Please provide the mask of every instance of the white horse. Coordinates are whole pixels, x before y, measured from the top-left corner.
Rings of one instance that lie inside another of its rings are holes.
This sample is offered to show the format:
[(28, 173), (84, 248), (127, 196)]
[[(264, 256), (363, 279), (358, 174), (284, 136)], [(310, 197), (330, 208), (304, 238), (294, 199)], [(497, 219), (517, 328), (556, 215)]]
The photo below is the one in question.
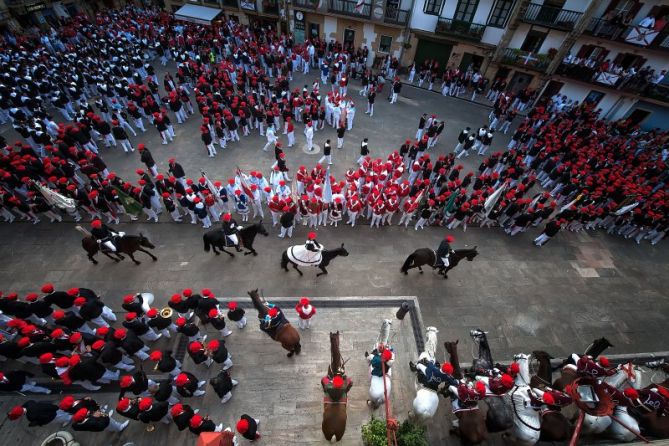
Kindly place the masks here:
[[(421, 421), (425, 421), (432, 418), (438, 409), (439, 399), (438, 394), (433, 390), (424, 386), (416, 381), (417, 394), (413, 401), (413, 414)], [(436, 361), (437, 335), (438, 331), (436, 327), (427, 327), (426, 334), (425, 350), (419, 355), (418, 361), (425, 360), (433, 363)]]
[[(392, 369), (387, 371), (385, 377), (383, 378), (377, 376), (371, 375), (372, 368), (371, 361), (374, 355), (370, 354), (366, 357), (370, 365), (369, 369), (370, 375), (370, 383), (368, 404), (375, 408), (379, 406), (385, 402), (384, 391), (384, 378), (387, 392), (390, 394), (391, 390), (391, 383)], [(389, 344), (390, 332), (392, 321), (388, 319), (384, 319), (381, 326), (380, 333), (375, 344), (374, 349), (378, 349), (379, 345), (383, 345), (385, 349), (391, 349)], [(390, 362), (394, 361), (395, 357), (393, 352), (393, 356)]]
[(530, 381), (529, 360), (529, 355), (523, 354), (518, 354), (514, 356), (514, 360), (519, 366), (520, 371), (515, 379), (515, 385), (513, 389), (504, 396), (506, 403), (510, 405), (513, 416), (514, 426), (511, 432), (512, 439), (518, 444), (531, 446), (537, 443), (539, 439), (541, 431), (541, 421), (539, 412), (532, 407), (530, 396), (531, 389), (529, 385)]
[[(631, 431), (612, 418), (611, 423), (604, 433), (614, 440), (621, 442), (629, 442), (639, 439), (633, 432), (640, 433), (640, 429), (637, 420), (628, 413), (627, 407), (619, 405), (615, 407), (613, 415), (628, 427)], [(642, 379), (642, 372), (640, 368), (635, 366), (631, 363), (622, 364), (617, 367), (617, 373), (605, 379), (606, 383), (616, 388), (621, 389), (627, 383), (631, 387), (639, 390)]]

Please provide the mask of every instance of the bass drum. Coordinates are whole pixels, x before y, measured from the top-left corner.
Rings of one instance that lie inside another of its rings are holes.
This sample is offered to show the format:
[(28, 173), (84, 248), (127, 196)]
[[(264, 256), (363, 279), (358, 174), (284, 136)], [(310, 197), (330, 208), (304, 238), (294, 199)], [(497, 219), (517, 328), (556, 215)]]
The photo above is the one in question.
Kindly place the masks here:
[(148, 312), (154, 300), (154, 295), (151, 293), (145, 292), (141, 292), (143, 293), (139, 293), (139, 295), (142, 299), (142, 308), (144, 311), (144, 313)]

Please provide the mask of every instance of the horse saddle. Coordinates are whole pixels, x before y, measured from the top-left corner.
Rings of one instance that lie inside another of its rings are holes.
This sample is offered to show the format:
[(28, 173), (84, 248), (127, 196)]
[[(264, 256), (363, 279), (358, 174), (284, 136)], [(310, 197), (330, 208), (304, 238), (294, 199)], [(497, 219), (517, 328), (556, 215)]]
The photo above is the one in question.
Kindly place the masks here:
[(319, 251), (308, 251), (304, 245), (296, 245), (288, 248), (287, 251), (287, 255), (290, 261), (300, 266), (317, 266), (321, 263), (322, 259), (322, 253)]
[(280, 331), (281, 328), (289, 323), (285, 317), (277, 321), (272, 321), (268, 324), (262, 322), (260, 325), (260, 329), (268, 335), (275, 341), (276, 334)]

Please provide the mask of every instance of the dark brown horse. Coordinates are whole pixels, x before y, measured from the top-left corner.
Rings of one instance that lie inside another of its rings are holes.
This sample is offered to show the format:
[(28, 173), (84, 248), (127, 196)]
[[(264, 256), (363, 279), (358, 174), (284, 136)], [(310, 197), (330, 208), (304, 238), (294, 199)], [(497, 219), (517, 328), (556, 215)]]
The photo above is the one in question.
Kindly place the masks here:
[(341, 377), (345, 385), (338, 389), (329, 384), (322, 383), (325, 392), (323, 413), (322, 430), (326, 440), (331, 442), (334, 435), (337, 442), (341, 440), (345, 432), (347, 419), (347, 395), (353, 385), (347, 378), (339, 347), (339, 330), (335, 333), (330, 333), (331, 362), (328, 368), (328, 373), (327, 377), (330, 384), (335, 376)]
[[(486, 429), (485, 421), (483, 415), (478, 407), (471, 410), (456, 411), (455, 415), (458, 420), (458, 424), (457, 429), (452, 430), (458, 434), (463, 444), (470, 445), (474, 445), (479, 444), (486, 440), (488, 433)], [(457, 347), (459, 341), (445, 342), (444, 346), (449, 356), (449, 360), (454, 369), (453, 377), (459, 380), (463, 377), (462, 371), (459, 363), (459, 359)]]
[[(561, 376), (554, 381), (552, 387), (558, 390), (563, 391), (567, 385), (573, 382), (577, 377), (576, 371), (571, 368), (564, 367), (570, 364), (575, 364), (570, 356), (561, 364)], [(606, 338), (602, 337), (594, 340), (593, 343), (588, 346), (584, 353), (586, 355), (596, 358), (604, 351), (608, 348), (613, 346)]]
[[(540, 440), (551, 442), (567, 442), (571, 437), (572, 433), (572, 429), (571, 425), (565, 416), (558, 410), (547, 410), (541, 412), (541, 427)], [(543, 388), (550, 385), (552, 378), (552, 369), (550, 361), (552, 358), (546, 351), (534, 351), (531, 356), (536, 359), (539, 365), (536, 375), (531, 378), (531, 387)]]
[(126, 258), (121, 254), (127, 254), (136, 265), (142, 263), (133, 257), (134, 252), (139, 251), (144, 253), (151, 257), (154, 262), (158, 258), (144, 248), (154, 249), (155, 247), (141, 232), (139, 236), (129, 235), (125, 235), (117, 239), (114, 243), (117, 249), (116, 253), (105, 249), (101, 250), (99, 245), (93, 236), (84, 228), (77, 226), (76, 229), (84, 235), (82, 242), (82, 247), (88, 254), (89, 259), (94, 265), (99, 263), (94, 257), (99, 251), (117, 263)]
[[(296, 329), (287, 321), (278, 327), (272, 337), (272, 334), (268, 333), (272, 339), (278, 342), (289, 352), (286, 356), (291, 357), (295, 354), (300, 354), (301, 351), (300, 336)], [(263, 321), (269, 312), (269, 308), (264, 299), (259, 296), (258, 289), (248, 291), (248, 294), (251, 298), (254, 306), (258, 312), (258, 317), (259, 321)]]
[(220, 253), (217, 248), (229, 255), (234, 258), (234, 253), (228, 251), (224, 248), (234, 247), (240, 253), (244, 247), (247, 251), (243, 255), (252, 255), (257, 256), (257, 253), (253, 247), (254, 240), (257, 234), (268, 236), (269, 234), (266, 229), (262, 224), (262, 218), (259, 222), (245, 227), (239, 230), (239, 239), (240, 243), (236, 246), (231, 246), (227, 238), (221, 229), (209, 231), (203, 235), (204, 249), (208, 253), (212, 248), (215, 255), (219, 255)]
[(444, 267), (441, 263), (437, 264), (437, 257), (434, 250), (427, 248), (422, 248), (418, 249), (409, 255), (401, 268), (401, 272), (407, 275), (409, 269), (418, 268), (421, 274), (423, 273), (422, 266), (427, 265), (434, 269), (438, 269), (438, 274), (444, 275), (444, 279), (447, 279), (447, 273), (458, 265), (461, 260), (466, 258), (470, 262), (478, 255), (477, 246), (473, 248), (456, 250), (449, 256), (449, 267)]

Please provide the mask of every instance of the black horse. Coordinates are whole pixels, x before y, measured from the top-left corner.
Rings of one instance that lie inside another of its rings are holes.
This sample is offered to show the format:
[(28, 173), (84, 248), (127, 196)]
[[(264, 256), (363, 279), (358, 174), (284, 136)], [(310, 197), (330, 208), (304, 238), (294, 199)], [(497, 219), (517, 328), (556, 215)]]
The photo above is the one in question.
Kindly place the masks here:
[[(325, 274), (329, 274), (326, 268), (329, 264), (331, 260), (338, 256), (343, 256), (345, 257), (349, 255), (348, 251), (344, 247), (344, 243), (342, 243), (340, 247), (333, 250), (324, 250), (321, 252), (322, 256), (321, 262), (316, 266), (322, 271), (316, 275), (317, 277)], [(289, 271), (288, 268), (288, 263), (292, 264), (293, 267), (302, 277), (303, 273), (299, 269), (297, 264), (292, 261), (288, 258), (287, 250), (283, 252), (281, 262), (281, 266), (285, 271)]]
[(434, 250), (427, 248), (422, 248), (418, 249), (408, 256), (400, 271), (406, 275), (409, 269), (418, 268), (421, 274), (423, 273), (422, 266), (426, 265), (430, 266), (434, 269), (439, 269), (438, 273), (444, 276), (444, 279), (447, 279), (447, 272), (454, 268), (461, 260), (465, 258), (469, 261), (471, 261), (478, 255), (477, 246), (470, 249), (463, 249), (455, 250), (449, 257), (449, 266), (445, 268), (442, 264), (437, 265), (437, 258)]
[(270, 235), (262, 224), (262, 220), (254, 224), (247, 226), (240, 230), (238, 234), (240, 243), (236, 246), (230, 245), (228, 240), (221, 229), (219, 229), (207, 232), (203, 235), (204, 249), (208, 253), (213, 247), (213, 252), (218, 256), (220, 253), (217, 248), (234, 258), (234, 253), (228, 251), (224, 248), (234, 247), (237, 252), (242, 252), (241, 246), (249, 251), (244, 253), (244, 255), (252, 254), (257, 257), (257, 253), (253, 247), (253, 243), (256, 235), (261, 234), (266, 236)]
[(158, 258), (144, 248), (154, 249), (155, 247), (142, 233), (138, 236), (132, 235), (125, 235), (114, 242), (117, 252), (112, 252), (105, 249), (101, 250), (96, 240), (86, 231), (82, 229), (80, 232), (87, 234), (82, 240), (82, 247), (88, 254), (89, 260), (94, 264), (98, 264), (94, 257), (100, 250), (105, 255), (116, 262), (126, 258), (121, 254), (127, 254), (136, 265), (142, 263), (134, 258), (133, 253), (139, 251), (144, 253), (151, 257), (154, 262)]

